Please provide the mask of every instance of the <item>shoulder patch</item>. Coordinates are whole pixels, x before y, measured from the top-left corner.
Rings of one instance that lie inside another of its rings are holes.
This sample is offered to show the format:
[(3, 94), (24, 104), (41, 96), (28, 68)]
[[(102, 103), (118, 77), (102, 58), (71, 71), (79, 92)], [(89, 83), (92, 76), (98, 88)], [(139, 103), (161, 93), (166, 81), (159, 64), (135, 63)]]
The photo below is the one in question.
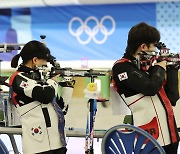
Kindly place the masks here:
[(122, 81), (128, 79), (128, 77), (127, 72), (124, 72), (120, 74), (119, 73), (118, 77), (120, 81)]
[(21, 88), (26, 88), (28, 85), (28, 83), (24, 81), (22, 81), (20, 85)]

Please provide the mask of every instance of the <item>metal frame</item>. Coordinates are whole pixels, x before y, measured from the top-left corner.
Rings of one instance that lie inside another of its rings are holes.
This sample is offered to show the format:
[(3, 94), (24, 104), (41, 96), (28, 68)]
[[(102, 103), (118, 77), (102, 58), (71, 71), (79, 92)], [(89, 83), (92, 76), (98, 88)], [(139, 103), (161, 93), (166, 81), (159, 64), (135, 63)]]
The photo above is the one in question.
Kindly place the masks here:
[[(19, 153), (16, 142), (14, 138), (14, 135), (22, 135), (22, 128), (12, 127), (0, 127), (0, 134), (7, 134), (9, 136), (14, 152), (14, 154), (19, 154)], [(67, 128), (65, 129), (66, 133), (66, 136), (69, 137), (82, 137), (84, 138), (86, 136), (85, 129), (71, 128)], [(107, 130), (95, 130), (94, 133), (94, 138), (102, 138), (104, 135), (106, 131)]]

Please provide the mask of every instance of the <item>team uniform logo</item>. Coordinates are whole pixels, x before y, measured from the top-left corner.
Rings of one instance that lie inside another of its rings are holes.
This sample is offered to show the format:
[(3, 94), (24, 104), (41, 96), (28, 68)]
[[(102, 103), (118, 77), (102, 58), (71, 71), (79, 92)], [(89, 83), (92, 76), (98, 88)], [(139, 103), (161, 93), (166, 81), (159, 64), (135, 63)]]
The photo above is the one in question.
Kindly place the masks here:
[(27, 88), (28, 84), (26, 83), (28, 82), (22, 81), (20, 85), (21, 88)]
[(33, 127), (31, 128), (32, 132), (32, 134), (33, 136), (37, 134), (42, 134), (41, 127), (40, 126), (38, 127), (33, 128), (35, 127)]
[[(69, 25), (69, 31), (71, 35), (75, 36), (80, 44), (88, 44), (92, 40), (97, 44), (104, 44), (107, 39), (109, 35), (113, 34), (113, 33), (115, 30), (116, 25), (114, 20), (113, 17), (107, 15), (103, 17), (102, 17), (100, 21), (95, 17), (93, 16), (88, 17), (83, 23), (83, 21), (82, 19), (78, 17), (74, 17), (70, 20)], [(108, 31), (109, 27), (105, 26), (105, 22), (111, 23), (110, 31), (109, 29)], [(85, 40), (81, 38), (81, 34), (82, 36), (84, 32), (87, 36), (87, 37)], [(104, 36), (100, 39), (97, 38), (97, 35), (101, 33)], [(73, 26), (73, 24), (77, 23), (81, 25), (79, 25)], [(92, 25), (89, 23), (94, 22), (94, 24)], [(75, 29), (77, 30), (74, 30)]]
[(32, 127), (28, 130), (28, 134), (34, 139), (38, 141), (42, 141), (44, 136), (43, 128), (39, 125), (37, 125)]
[(127, 72), (124, 72), (120, 74), (119, 73), (118, 77), (120, 81), (122, 81), (128, 79), (128, 77)]

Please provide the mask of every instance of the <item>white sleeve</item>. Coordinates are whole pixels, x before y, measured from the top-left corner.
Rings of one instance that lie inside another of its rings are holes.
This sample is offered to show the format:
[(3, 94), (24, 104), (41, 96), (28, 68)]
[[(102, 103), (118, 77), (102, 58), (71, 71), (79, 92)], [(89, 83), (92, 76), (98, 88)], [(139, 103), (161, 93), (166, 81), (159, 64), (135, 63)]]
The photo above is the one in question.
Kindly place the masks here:
[(71, 101), (73, 93), (73, 88), (71, 87), (62, 87), (62, 91), (61, 96), (62, 97), (65, 104), (63, 105), (66, 106), (71, 102)]

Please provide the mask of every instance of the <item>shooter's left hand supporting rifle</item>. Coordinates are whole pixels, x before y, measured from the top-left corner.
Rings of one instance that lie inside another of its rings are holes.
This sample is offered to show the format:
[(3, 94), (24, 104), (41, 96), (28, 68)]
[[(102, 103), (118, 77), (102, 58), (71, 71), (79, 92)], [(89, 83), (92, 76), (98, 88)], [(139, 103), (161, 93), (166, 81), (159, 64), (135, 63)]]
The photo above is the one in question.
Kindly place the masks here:
[(180, 63), (180, 54), (178, 53), (170, 53), (170, 49), (166, 47), (166, 45), (164, 43), (160, 42), (157, 43), (155, 43), (155, 48), (156, 46), (159, 51), (160, 52), (146, 52), (146, 51), (139, 53), (140, 67), (141, 70), (146, 71), (150, 68), (149, 67), (153, 66), (154, 63), (163, 61), (163, 60), (167, 61), (167, 65), (173, 65), (177, 67), (179, 67)]

